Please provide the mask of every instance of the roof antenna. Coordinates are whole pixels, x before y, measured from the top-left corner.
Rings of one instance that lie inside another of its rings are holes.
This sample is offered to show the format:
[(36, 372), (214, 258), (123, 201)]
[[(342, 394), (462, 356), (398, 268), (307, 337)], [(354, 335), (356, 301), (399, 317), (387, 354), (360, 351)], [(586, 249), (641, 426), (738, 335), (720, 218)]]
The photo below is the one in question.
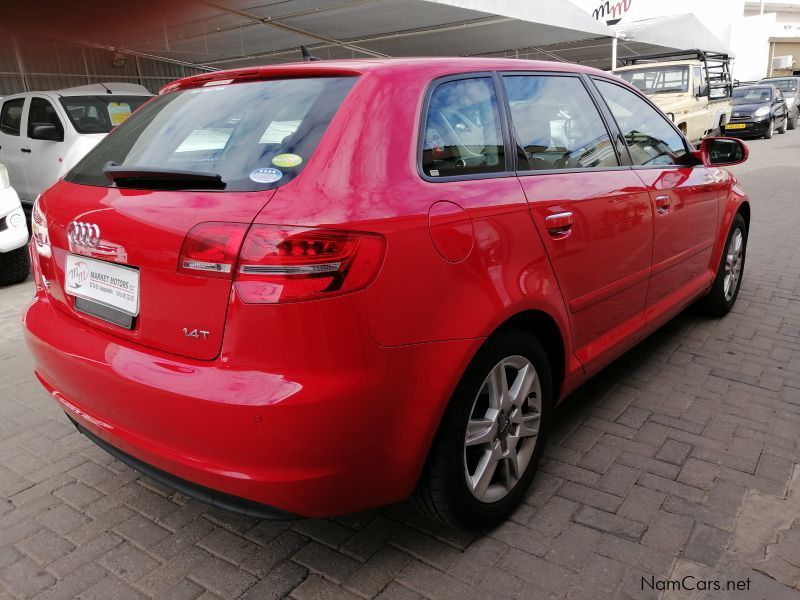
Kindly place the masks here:
[(97, 82), (100, 83), (98, 84), (105, 88), (108, 94), (112, 94), (113, 93), (111, 89), (106, 86), (107, 85), (101, 82)]
[(300, 45), (302, 56), (304, 62), (320, 61), (322, 59), (316, 56), (312, 55), (306, 46)]

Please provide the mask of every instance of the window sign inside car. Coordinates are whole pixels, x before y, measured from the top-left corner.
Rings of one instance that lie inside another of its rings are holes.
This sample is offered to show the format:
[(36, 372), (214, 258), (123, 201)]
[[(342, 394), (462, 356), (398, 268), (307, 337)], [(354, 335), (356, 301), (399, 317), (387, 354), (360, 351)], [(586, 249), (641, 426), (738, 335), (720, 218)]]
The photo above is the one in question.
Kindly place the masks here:
[(114, 126), (118, 125), (126, 120), (131, 114), (131, 108), (129, 104), (124, 102), (110, 102), (107, 107), (107, 109), (111, 123)]

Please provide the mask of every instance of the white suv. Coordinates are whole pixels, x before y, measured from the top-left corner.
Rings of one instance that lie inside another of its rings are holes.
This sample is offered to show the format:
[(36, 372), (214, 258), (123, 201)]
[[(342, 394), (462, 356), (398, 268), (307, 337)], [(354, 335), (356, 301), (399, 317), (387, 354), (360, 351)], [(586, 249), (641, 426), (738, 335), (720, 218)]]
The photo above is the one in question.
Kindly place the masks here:
[(151, 97), (150, 91), (140, 85), (124, 83), (110, 83), (81, 86), (58, 91), (30, 92), (8, 96), (0, 99), (0, 160), (7, 168), (11, 183), (23, 202), (32, 203), (37, 195), (52, 185), (94, 147), (113, 127), (122, 122), (137, 108)]
[(27, 278), (30, 268), (30, 262), (27, 245), (29, 237), (25, 215), (16, 191), (10, 184), (7, 171), (4, 165), (0, 164), (0, 286), (23, 282)]

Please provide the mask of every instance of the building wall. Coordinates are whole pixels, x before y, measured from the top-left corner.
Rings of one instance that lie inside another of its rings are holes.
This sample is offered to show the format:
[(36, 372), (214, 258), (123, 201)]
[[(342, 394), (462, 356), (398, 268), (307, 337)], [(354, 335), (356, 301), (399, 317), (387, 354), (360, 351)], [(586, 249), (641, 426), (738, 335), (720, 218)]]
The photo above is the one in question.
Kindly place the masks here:
[(20, 43), (16, 45), (7, 41), (0, 44), (0, 96), (26, 91), (61, 89), (85, 84), (103, 82), (119, 82), (138, 83), (155, 92), (168, 83), (183, 76), (200, 73), (200, 70), (168, 62), (117, 54), (107, 50), (57, 43)]
[(735, 57), (731, 68), (733, 78), (742, 81), (753, 81), (758, 80), (766, 76), (770, 50), (769, 37), (775, 22), (775, 16), (773, 12), (762, 15), (756, 15), (742, 18), (738, 23), (734, 24), (731, 45), (732, 53)]

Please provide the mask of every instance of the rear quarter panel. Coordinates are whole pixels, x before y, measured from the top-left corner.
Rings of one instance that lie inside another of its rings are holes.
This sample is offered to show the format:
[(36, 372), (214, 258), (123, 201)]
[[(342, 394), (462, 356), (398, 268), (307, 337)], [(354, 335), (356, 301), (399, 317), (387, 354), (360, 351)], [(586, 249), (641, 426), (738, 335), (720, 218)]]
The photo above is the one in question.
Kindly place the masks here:
[[(417, 171), (417, 144), (425, 88), (438, 76), (454, 73), (444, 65), (439, 71), (429, 71), (423, 76), (417, 68), (405, 67), (369, 72), (360, 77), (301, 176), (279, 189), (255, 221), (380, 232), (387, 240), (385, 260), (376, 279), (365, 293), (371, 334), (380, 345), (393, 346), (467, 338), (477, 339), (475, 348), (503, 322), (518, 312), (534, 309), (548, 313), (559, 325), (565, 345), (569, 347), (569, 328), (562, 298), (530, 214), (519, 181), (513, 176), (466, 181), (426, 182)], [(457, 205), (464, 213), (453, 225), (453, 236), (473, 235), (471, 250), (461, 261), (446, 260), (435, 248), (431, 236), (429, 211), (435, 203), (444, 201)]]

